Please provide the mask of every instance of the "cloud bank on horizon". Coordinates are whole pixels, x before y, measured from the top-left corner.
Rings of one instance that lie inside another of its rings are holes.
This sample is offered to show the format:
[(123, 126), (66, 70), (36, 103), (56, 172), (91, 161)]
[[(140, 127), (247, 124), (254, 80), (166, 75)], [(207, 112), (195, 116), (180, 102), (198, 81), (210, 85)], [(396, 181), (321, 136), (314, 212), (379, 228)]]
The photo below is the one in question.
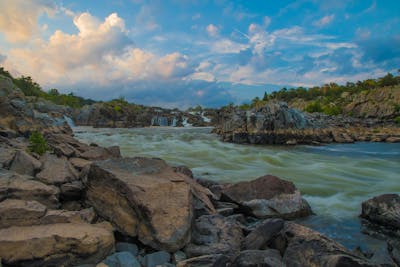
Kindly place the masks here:
[(106, 100), (122, 96), (132, 102), (150, 105), (184, 108), (195, 105), (218, 106), (232, 102), (239, 103), (269, 91), (283, 87), (312, 86), (332, 82), (340, 83), (381, 76), (389, 72), (396, 72), (400, 67), (400, 2), (367, 0), (349, 1), (321, 1), (309, 0), (287, 1), (253, 1), (141, 0), (102, 1), (18, 0), (0, 0), (0, 64), (15, 75), (30, 75), (46, 89), (53, 88), (87, 97)]

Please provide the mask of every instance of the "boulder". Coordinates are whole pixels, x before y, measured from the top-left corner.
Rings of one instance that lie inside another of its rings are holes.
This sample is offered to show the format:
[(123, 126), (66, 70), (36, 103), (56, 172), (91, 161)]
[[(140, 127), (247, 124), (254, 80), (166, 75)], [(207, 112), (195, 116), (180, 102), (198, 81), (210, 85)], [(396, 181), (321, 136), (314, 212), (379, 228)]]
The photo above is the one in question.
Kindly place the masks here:
[(267, 175), (248, 182), (241, 182), (225, 187), (222, 191), (221, 200), (229, 201), (238, 204), (242, 212), (260, 218), (267, 218), (278, 217), (288, 219), (290, 219), (307, 216), (312, 214), (311, 208), (305, 200), (301, 196), (300, 192), (296, 188), (292, 182), (286, 181), (271, 175)]
[(132, 255), (137, 256), (139, 250), (137, 245), (132, 243), (123, 242), (119, 242), (115, 244), (116, 252), (124, 252), (122, 251), (130, 252)]
[(78, 176), (78, 173), (65, 157), (58, 157), (54, 154), (46, 153), (41, 159), (43, 164), (42, 171), (37, 174), (36, 178), (46, 184), (58, 185), (66, 183), (77, 180)]
[(81, 170), (86, 166), (91, 164), (91, 161), (86, 160), (81, 158), (70, 158), (69, 160), (70, 162), (76, 169)]
[(165, 264), (170, 262), (171, 258), (171, 256), (168, 252), (164, 251), (160, 251), (145, 255), (143, 259), (143, 265), (146, 267), (154, 267)]
[(0, 228), (4, 228), (12, 226), (25, 226), (30, 225), (37, 224), (40, 220), (45, 214), (47, 210), (46, 206), (36, 201), (30, 201), (14, 199), (6, 199), (0, 203)]
[(24, 174), (32, 176), (34, 176), (36, 172), (40, 170), (41, 166), (41, 162), (30, 155), (27, 152), (20, 150), (18, 151), (17, 151), (13, 159), (9, 169), (16, 172), (20, 174)]
[(0, 168), (8, 168), (12, 161), (14, 157), (16, 152), (15, 149), (10, 148), (6, 147), (0, 146)]
[(397, 194), (384, 194), (379, 196), (372, 198), (362, 203), (362, 211), (360, 216), (365, 219), (374, 224), (385, 227), (389, 230), (400, 231), (400, 196)]
[(283, 263), (282, 258), (278, 250), (269, 249), (267, 250), (247, 250), (241, 251), (239, 255), (235, 259), (231, 267), (252, 267), (256, 266), (271, 267), (283, 267), (287, 266)]
[(118, 146), (114, 146), (107, 148), (96, 146), (90, 146), (89, 149), (82, 153), (80, 155), (81, 158), (91, 161), (100, 160), (104, 160), (110, 158), (120, 158), (121, 156), (120, 151)]
[(204, 266), (211, 267), (222, 267), (229, 266), (230, 260), (226, 255), (220, 254), (211, 254), (209, 255), (205, 255), (197, 257), (190, 258), (181, 262), (177, 263), (177, 267), (206, 267)]
[(131, 253), (127, 252), (117, 252), (107, 257), (103, 262), (106, 266), (111, 267), (141, 267), (141, 266), (138, 260)]
[(79, 200), (81, 199), (84, 193), (84, 186), (82, 182), (78, 180), (68, 183), (62, 184), (60, 187), (60, 200), (64, 201), (68, 201)]
[(4, 263), (8, 265), (29, 266), (67, 266), (83, 264), (95, 264), (107, 256), (114, 249), (114, 238), (112, 232), (95, 225), (83, 224), (70, 224), (54, 224), (34, 226), (18, 227), (12, 227), (4, 229), (0, 229), (0, 257)]
[(400, 240), (389, 240), (388, 243), (387, 248), (390, 255), (394, 262), (399, 266), (400, 266)]
[(323, 266), (332, 267), (347, 266), (361, 267), (377, 266), (366, 259), (355, 255), (338, 243), (326, 237), (319, 233), (308, 228), (292, 222), (286, 221), (281, 233), (286, 240), (287, 246), (283, 256), (283, 262), (288, 266), (300, 267), (305, 266)]
[(267, 219), (259, 224), (253, 231), (246, 236), (244, 240), (243, 245), (246, 250), (255, 250), (264, 249), (268, 243), (272, 238), (280, 232), (284, 225), (284, 221), (281, 219)]
[(32, 181), (33, 177), (25, 175), (20, 175), (20, 174), (2, 169), (0, 169), (0, 201), (9, 198), (28, 200), (35, 200), (48, 207), (49, 208), (55, 208), (59, 206), (58, 197), (59, 193), (59, 189), (54, 186), (46, 185), (38, 181), (33, 180)]
[(96, 217), (96, 216), (92, 208), (77, 211), (55, 210), (49, 210), (42, 204), (33, 200), (31, 201), (15, 199), (6, 199), (0, 203), (0, 228), (5, 228), (13, 226), (25, 226), (45, 224), (66, 223), (92, 223)]
[(121, 233), (133, 237), (137, 236), (141, 242), (158, 250), (175, 251), (181, 248), (189, 241), (192, 216), (192, 201), (191, 188), (182, 175), (177, 173), (162, 160), (156, 159), (136, 157), (132, 158), (111, 159), (94, 163), (89, 167), (86, 180), (87, 192), (87, 202), (95, 208), (97, 213), (112, 223)]
[(196, 220), (193, 229), (191, 243), (186, 246), (185, 251), (189, 257), (193, 257), (210, 254), (214, 254), (235, 255), (240, 251), (241, 243), (243, 239), (243, 235), (242, 230), (238, 223), (234, 220), (224, 217), (221, 215), (215, 214), (217, 215), (204, 215)]

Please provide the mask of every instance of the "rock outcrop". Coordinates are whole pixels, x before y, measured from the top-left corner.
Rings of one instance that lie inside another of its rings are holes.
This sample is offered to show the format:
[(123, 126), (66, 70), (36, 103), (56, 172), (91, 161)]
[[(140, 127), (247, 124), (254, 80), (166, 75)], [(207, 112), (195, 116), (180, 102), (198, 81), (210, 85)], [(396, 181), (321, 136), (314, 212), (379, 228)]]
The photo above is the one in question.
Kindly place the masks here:
[(267, 175), (248, 182), (242, 182), (231, 185), (223, 189), (221, 197), (222, 200), (233, 202), (239, 205), (242, 212), (260, 218), (266, 218), (277, 217), (289, 219), (307, 216), (312, 214), (311, 208), (305, 200), (301, 196), (300, 192), (296, 188), (292, 182), (286, 181), (274, 176)]
[(86, 185), (88, 203), (94, 207), (99, 215), (110, 221), (120, 232), (133, 237), (137, 236), (141, 242), (154, 248), (170, 251), (175, 251), (183, 247), (189, 240), (191, 223), (193, 214), (192, 207), (192, 198), (190, 187), (185, 181), (182, 174), (177, 173), (163, 161), (159, 159), (141, 158), (110, 159), (93, 163), (88, 170)]
[(285, 145), (330, 143), (334, 142), (339, 143), (351, 143), (357, 141), (392, 142), (400, 142), (400, 133), (399, 128), (390, 123), (384, 124), (378, 119), (361, 119), (342, 116), (330, 116), (317, 113), (310, 114), (301, 112), (295, 109), (288, 107), (286, 103), (280, 102), (268, 102), (264, 107), (256, 108), (246, 111), (234, 109), (220, 110), (218, 115), (217, 126), (213, 131), (220, 135), (223, 141), (238, 143), (263, 144), (278, 144)]

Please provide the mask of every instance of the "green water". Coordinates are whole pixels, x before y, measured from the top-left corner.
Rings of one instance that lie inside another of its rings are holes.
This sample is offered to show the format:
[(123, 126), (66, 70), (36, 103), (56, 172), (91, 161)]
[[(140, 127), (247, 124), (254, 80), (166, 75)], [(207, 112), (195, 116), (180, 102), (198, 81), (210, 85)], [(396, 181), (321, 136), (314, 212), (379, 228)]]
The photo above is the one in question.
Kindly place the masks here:
[(123, 156), (148, 156), (162, 158), (172, 165), (185, 165), (192, 169), (195, 176), (220, 181), (232, 182), (250, 180), (266, 174), (272, 174), (295, 183), (309, 203), (316, 215), (299, 222), (326, 234), (350, 248), (358, 246), (372, 248), (383, 245), (380, 242), (360, 233), (360, 223), (358, 218), (361, 202), (373, 196), (385, 193), (400, 193), (400, 144), (372, 143), (342, 144), (336, 144), (317, 147), (307, 146), (286, 147), (278, 146), (258, 146), (242, 145), (220, 142), (217, 135), (210, 134), (211, 128), (150, 128), (128, 129), (96, 129), (88, 127), (75, 127), (75, 134), (77, 138), (87, 143), (94, 142), (103, 146), (119, 145)]

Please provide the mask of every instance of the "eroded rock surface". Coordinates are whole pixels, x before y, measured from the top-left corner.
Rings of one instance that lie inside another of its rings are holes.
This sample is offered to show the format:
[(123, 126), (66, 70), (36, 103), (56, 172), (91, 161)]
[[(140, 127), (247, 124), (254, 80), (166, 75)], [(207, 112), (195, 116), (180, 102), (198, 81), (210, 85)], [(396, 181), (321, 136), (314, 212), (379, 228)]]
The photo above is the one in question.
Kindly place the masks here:
[(133, 237), (137, 236), (141, 242), (159, 250), (175, 251), (181, 248), (189, 241), (192, 216), (192, 197), (189, 186), (184, 179), (162, 160), (139, 157), (135, 158), (111, 159), (93, 163), (88, 170), (86, 186), (88, 202), (95, 208), (98, 214), (113, 223), (120, 232)]

